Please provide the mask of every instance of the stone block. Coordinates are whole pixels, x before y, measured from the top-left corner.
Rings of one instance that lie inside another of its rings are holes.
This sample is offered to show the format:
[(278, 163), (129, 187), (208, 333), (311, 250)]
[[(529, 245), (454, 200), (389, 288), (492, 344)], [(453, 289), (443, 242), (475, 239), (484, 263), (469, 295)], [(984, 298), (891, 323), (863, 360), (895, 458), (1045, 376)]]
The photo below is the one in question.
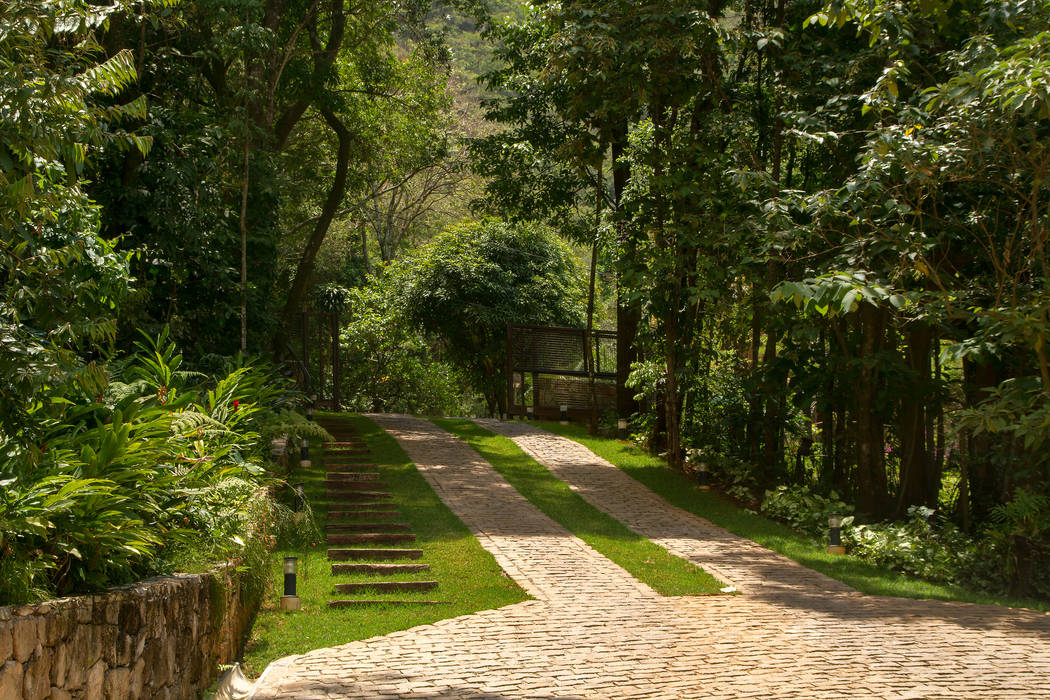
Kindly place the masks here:
[(47, 616), (42, 622), (44, 627), (43, 636), (43, 645), (53, 647), (59, 645), (66, 639), (72, 626), (68, 615), (66, 611), (60, 609)]
[(12, 627), (13, 649), (13, 658), (20, 662), (26, 662), (39, 642), (39, 621), (32, 617), (14, 617)]
[(116, 643), (116, 653), (115, 666), (132, 666), (132, 653), (135, 647), (135, 641), (133, 637), (118, 631)]
[(117, 625), (124, 633), (134, 633), (142, 625), (140, 607), (137, 601), (126, 599), (120, 603)]
[(122, 603), (124, 598), (123, 594), (118, 594), (107, 598), (105, 609), (105, 622), (109, 625), (117, 625), (119, 620)]
[(78, 623), (86, 624), (92, 621), (93, 615), (93, 599), (86, 597), (79, 601), (76, 610), (76, 619)]
[(0, 698), (20, 698), (22, 694), (23, 682), (23, 668), (21, 663), (11, 660), (0, 666)]
[(86, 624), (76, 627), (66, 647), (68, 651), (66, 668), (67, 676), (65, 686), (69, 688), (78, 688), (85, 684), (87, 670), (93, 666), (100, 658), (101, 651), (93, 646), (93, 628)]
[(129, 698), (141, 698), (146, 697), (144, 692), (145, 688), (145, 673), (146, 665), (144, 659), (139, 657), (131, 671), (131, 676), (129, 684)]
[(160, 660), (160, 641), (154, 638), (150, 638), (145, 641), (144, 649), (140, 657), (150, 671), (144, 678), (147, 686), (154, 690), (158, 689), (164, 685), (164, 681), (159, 676), (158, 671), (158, 667)]
[(69, 667), (68, 663), (70, 655), (70, 649), (71, 645), (68, 641), (54, 647), (54, 650), (51, 667), (51, 682), (53, 686), (66, 688), (67, 674)]
[(118, 642), (119, 634), (115, 625), (106, 624), (94, 627), (93, 642), (97, 650), (101, 651), (101, 657), (109, 667), (117, 666), (118, 648)]
[(105, 673), (104, 688), (104, 697), (108, 700), (127, 700), (130, 696), (129, 691), (131, 676), (131, 670), (127, 668), (111, 668)]
[(32, 656), (24, 667), (23, 690), (23, 700), (42, 700), (50, 695), (51, 683), (51, 672), (52, 650), (38, 645)]
[(13, 653), (13, 648), (12, 625), (8, 623), (0, 623), (0, 665), (10, 659)]
[(102, 697), (106, 668), (105, 664), (102, 660), (98, 660), (87, 672), (84, 687), (83, 697), (96, 699)]

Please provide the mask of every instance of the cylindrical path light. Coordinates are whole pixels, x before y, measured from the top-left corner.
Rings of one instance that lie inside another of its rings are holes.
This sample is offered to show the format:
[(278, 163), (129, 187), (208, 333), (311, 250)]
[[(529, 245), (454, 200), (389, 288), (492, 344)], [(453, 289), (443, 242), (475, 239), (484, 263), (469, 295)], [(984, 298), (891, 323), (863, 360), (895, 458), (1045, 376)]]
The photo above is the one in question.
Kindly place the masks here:
[(568, 411), (568, 405), (564, 404), (560, 404), (560, 420), (561, 424), (566, 424), (569, 422)]
[(628, 420), (624, 418), (620, 418), (617, 422), (617, 431), (618, 439), (622, 440), (626, 440), (628, 437)]
[(299, 610), (301, 606), (301, 602), (296, 591), (297, 561), (297, 557), (284, 557), (284, 595), (281, 596), (280, 606), (282, 610), (291, 611)]
[(699, 489), (703, 491), (710, 490), (708, 465), (706, 461), (702, 460), (698, 463), (697, 470), (697, 481)]
[(846, 551), (841, 541), (841, 534), (842, 516), (837, 513), (833, 513), (828, 516), (829, 532), (829, 543), (827, 549), (828, 553), (840, 555), (844, 555)]
[(312, 466), (312, 462), (310, 461), (309, 450), (309, 439), (304, 437), (301, 440), (301, 452), (300, 467), (308, 467)]

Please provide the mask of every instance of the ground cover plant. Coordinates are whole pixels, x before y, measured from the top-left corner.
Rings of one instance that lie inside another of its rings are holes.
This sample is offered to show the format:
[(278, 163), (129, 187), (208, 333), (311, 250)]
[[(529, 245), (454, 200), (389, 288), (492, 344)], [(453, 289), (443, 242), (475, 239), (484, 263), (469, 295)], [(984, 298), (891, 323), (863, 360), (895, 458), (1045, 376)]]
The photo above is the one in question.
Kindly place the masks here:
[(142, 340), (135, 355), (94, 367), (98, 382), (89, 390), (77, 383), (47, 396), (50, 416), (38, 422), (36, 439), (29, 445), (0, 433), (0, 548), (3, 552), (0, 581), (0, 604), (26, 602), (53, 596), (88, 592), (173, 570), (206, 569), (219, 562), (236, 561), (238, 570), (250, 572), (249, 559), (258, 558), (287, 513), (267, 495), (277, 476), (268, 470), (269, 442), (275, 432), (322, 436), (324, 432), (290, 412), (296, 395), (267, 365), (231, 362), (216, 376), (185, 370), (176, 345), (165, 336)]
[[(312, 541), (309, 547), (279, 549), (271, 553), (268, 580), (270, 588), (243, 657), (250, 674), (258, 675), (276, 658), (383, 634), (456, 616), (528, 600), (528, 595), (504, 574), (491, 555), (483, 549), (463, 523), (442, 503), (394, 439), (369, 420), (360, 416), (341, 416), (367, 444), (384, 482), (388, 483), (403, 519), (418, 538), (413, 546), (423, 550), (422, 562), (430, 564), (431, 570), (418, 577), (439, 580), (439, 588), (423, 593), (370, 593), (369, 598), (425, 599), (442, 601), (441, 605), (413, 606), (371, 606), (360, 608), (328, 609), (326, 601), (339, 597), (332, 588), (335, 583), (371, 580), (365, 576), (332, 575), (322, 539)], [(318, 457), (311, 468), (293, 473), (292, 480), (301, 483), (323, 529), (326, 516), (323, 457), (317, 443), (311, 456)], [(296, 613), (281, 612), (278, 607), (282, 578), (282, 556), (300, 556), (299, 592), (303, 609)]]
[(629, 529), (617, 520), (599, 510), (573, 491), (543, 466), (524, 453), (512, 440), (494, 433), (469, 420), (457, 419), (433, 419), (436, 424), (466, 441), (531, 503), (593, 548), (663, 595), (717, 594), (724, 585), (699, 567), (670, 553)]
[(914, 576), (903, 575), (887, 566), (875, 564), (853, 556), (832, 555), (825, 552), (826, 540), (799, 531), (749, 510), (723, 497), (716, 491), (701, 491), (692, 477), (669, 467), (666, 460), (648, 453), (633, 443), (590, 435), (583, 426), (539, 421), (541, 427), (579, 442), (673, 504), (807, 566), (868, 594), (974, 602), (1049, 610), (1050, 606), (1043, 601), (977, 592), (954, 585), (930, 582)]

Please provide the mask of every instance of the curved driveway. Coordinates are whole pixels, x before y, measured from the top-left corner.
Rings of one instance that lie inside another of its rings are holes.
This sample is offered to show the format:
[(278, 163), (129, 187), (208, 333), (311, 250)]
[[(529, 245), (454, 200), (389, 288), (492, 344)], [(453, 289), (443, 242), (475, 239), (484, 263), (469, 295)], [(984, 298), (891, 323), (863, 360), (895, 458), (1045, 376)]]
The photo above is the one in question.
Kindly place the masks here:
[(1050, 616), (1036, 612), (975, 605), (866, 596), (670, 505), (580, 445), (529, 425), (482, 422), (487, 428), (503, 432), (593, 504), (674, 553), (698, 563), (741, 590), (742, 596), (660, 597), (533, 507), (466, 444), (426, 420), (403, 416), (369, 416), (396, 438), (436, 491), (498, 560), (501, 566), (537, 599), (277, 661), (261, 677), (253, 698), (492, 698), (1050, 698)]

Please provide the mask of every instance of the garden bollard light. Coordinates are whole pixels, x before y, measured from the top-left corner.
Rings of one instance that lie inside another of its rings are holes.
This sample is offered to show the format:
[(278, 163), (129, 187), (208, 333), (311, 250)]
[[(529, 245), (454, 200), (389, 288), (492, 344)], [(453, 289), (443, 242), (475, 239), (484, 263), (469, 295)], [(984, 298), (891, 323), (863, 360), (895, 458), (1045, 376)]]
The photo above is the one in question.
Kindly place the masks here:
[(309, 443), (308, 439), (304, 437), (301, 441), (301, 452), (300, 467), (308, 467), (312, 466), (312, 462), (310, 461), (309, 450)]
[(618, 439), (622, 440), (626, 440), (628, 437), (627, 428), (628, 430), (628, 423), (627, 419), (620, 418), (617, 422), (618, 435)]
[(569, 422), (568, 413), (568, 405), (562, 404), (560, 407), (560, 423), (564, 425)]
[(301, 512), (305, 511), (306, 501), (303, 484), (296, 484), (293, 488), (296, 499), (295, 501), (294, 512)]
[(706, 461), (699, 461), (697, 469), (697, 481), (699, 489), (703, 491), (711, 490), (710, 489), (708, 478), (709, 478), (708, 466)]
[(529, 405), (526, 409), (526, 418), (530, 421), (534, 419), (534, 407)]
[(843, 555), (847, 552), (841, 542), (841, 532), (842, 516), (837, 513), (833, 513), (828, 516), (829, 530), (829, 544), (827, 548), (827, 553)]
[(281, 598), (280, 605), (281, 609), (287, 611), (292, 611), (299, 610), (301, 605), (300, 599), (297, 595), (296, 590), (297, 557), (284, 557), (284, 594)]
[(312, 421), (314, 420), (314, 408), (312, 404), (307, 406), (305, 412), (307, 420)]

